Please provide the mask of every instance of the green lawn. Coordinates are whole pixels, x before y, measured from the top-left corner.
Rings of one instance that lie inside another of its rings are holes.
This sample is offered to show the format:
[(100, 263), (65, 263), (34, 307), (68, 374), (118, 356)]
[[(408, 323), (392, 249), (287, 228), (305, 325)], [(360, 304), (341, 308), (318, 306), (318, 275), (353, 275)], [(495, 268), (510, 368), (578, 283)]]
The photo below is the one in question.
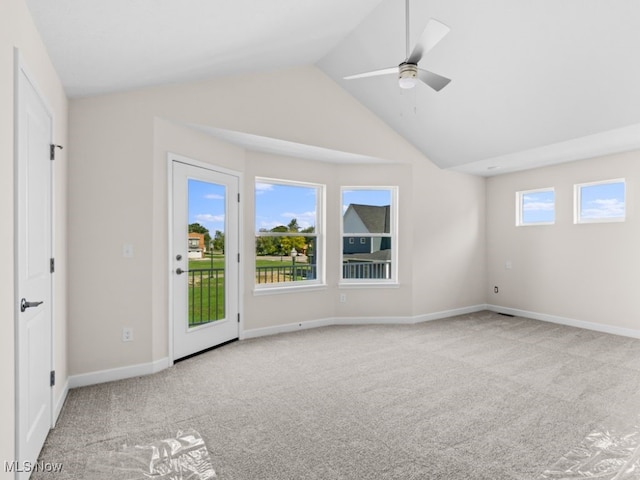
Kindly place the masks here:
[[(198, 325), (225, 318), (224, 272), (216, 272), (212, 273), (205, 271), (211, 269), (223, 269), (225, 262), (224, 255), (218, 254), (213, 254), (213, 264), (211, 257), (203, 259), (189, 259), (188, 267), (189, 271), (189, 325)], [(206, 270), (201, 272), (198, 270)]]

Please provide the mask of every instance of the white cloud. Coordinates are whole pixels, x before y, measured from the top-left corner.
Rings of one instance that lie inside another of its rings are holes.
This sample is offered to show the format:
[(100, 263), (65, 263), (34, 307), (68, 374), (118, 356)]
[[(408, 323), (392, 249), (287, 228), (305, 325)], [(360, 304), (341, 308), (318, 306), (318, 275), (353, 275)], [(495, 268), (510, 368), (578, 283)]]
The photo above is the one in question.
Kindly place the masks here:
[(581, 211), (581, 217), (584, 219), (616, 218), (625, 217), (625, 202), (614, 198), (610, 198), (608, 199), (596, 199), (592, 201), (586, 202), (588, 204)]
[(214, 200), (224, 200), (224, 196), (219, 194), (208, 194), (204, 196), (205, 199)]
[(526, 196), (524, 199), (523, 209), (526, 211), (550, 211), (554, 210), (554, 201), (528, 201)]
[(224, 222), (225, 218), (224, 214), (217, 215), (205, 214), (199, 214), (195, 216), (195, 218), (199, 223), (219, 223)]
[(555, 203), (553, 199), (545, 199), (538, 195), (523, 195), (523, 210), (528, 211), (553, 211)]
[(298, 221), (297, 222), (301, 229), (304, 229), (315, 225), (316, 211), (308, 211), (306, 212), (301, 212), (297, 213), (291, 212), (285, 212), (281, 214), (281, 217), (288, 219), (287, 224), (294, 218)]
[(275, 185), (264, 183), (256, 183), (255, 186), (255, 193), (256, 195), (260, 195), (273, 190), (274, 186)]

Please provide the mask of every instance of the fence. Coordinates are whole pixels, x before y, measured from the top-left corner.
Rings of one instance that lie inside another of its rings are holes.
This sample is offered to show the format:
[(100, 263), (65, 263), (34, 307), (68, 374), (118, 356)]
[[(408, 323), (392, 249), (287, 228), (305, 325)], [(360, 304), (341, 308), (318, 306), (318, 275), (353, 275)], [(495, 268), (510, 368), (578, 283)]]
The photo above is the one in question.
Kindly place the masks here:
[(256, 284), (278, 283), (292, 281), (310, 280), (316, 278), (317, 272), (317, 266), (310, 264), (296, 264), (298, 265), (280, 266), (256, 266)]
[[(298, 281), (309, 280), (317, 278), (317, 266), (308, 264), (297, 264), (299, 265), (277, 266), (256, 266), (256, 284), (281, 283), (292, 281)], [(391, 265), (389, 261), (378, 261), (376, 262), (344, 262), (342, 268), (343, 279), (391, 279)]]
[(374, 261), (372, 262), (344, 262), (342, 269), (342, 279), (391, 279), (391, 263), (388, 261)]
[(205, 324), (217, 320), (225, 318), (225, 295), (224, 268), (207, 268), (205, 269), (190, 269), (188, 273), (189, 313), (189, 326), (196, 326)]

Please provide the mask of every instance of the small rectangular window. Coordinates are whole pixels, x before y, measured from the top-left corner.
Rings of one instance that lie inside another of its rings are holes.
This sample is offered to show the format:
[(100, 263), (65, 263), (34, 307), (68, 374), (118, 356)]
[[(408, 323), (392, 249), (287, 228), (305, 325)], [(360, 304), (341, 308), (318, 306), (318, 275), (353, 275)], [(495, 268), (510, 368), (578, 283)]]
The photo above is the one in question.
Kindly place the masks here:
[(516, 192), (516, 225), (520, 226), (537, 225), (551, 225), (555, 223), (555, 192), (554, 188), (541, 189), (522, 191)]
[[(397, 283), (397, 187), (342, 187), (342, 256), (341, 283)], [(354, 237), (358, 238), (357, 242), (353, 241)]]
[(575, 223), (620, 222), (625, 221), (626, 216), (625, 199), (625, 179), (616, 179), (604, 181), (579, 184), (574, 186), (574, 199), (575, 203), (574, 220)]
[(256, 289), (317, 284), (321, 284), (324, 280), (323, 266), (322, 229), (322, 214), (324, 191), (324, 186), (320, 185), (271, 179), (257, 178), (255, 185), (255, 240), (256, 270), (255, 281)]

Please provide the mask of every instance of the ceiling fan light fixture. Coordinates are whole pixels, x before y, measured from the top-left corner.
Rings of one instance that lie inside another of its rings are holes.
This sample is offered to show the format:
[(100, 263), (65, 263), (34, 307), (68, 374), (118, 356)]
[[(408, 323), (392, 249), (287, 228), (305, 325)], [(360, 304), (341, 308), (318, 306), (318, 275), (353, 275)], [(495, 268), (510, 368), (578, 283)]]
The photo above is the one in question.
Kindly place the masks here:
[(409, 89), (414, 88), (418, 81), (417, 74), (417, 65), (404, 63), (399, 66), (399, 87), (405, 89)]

